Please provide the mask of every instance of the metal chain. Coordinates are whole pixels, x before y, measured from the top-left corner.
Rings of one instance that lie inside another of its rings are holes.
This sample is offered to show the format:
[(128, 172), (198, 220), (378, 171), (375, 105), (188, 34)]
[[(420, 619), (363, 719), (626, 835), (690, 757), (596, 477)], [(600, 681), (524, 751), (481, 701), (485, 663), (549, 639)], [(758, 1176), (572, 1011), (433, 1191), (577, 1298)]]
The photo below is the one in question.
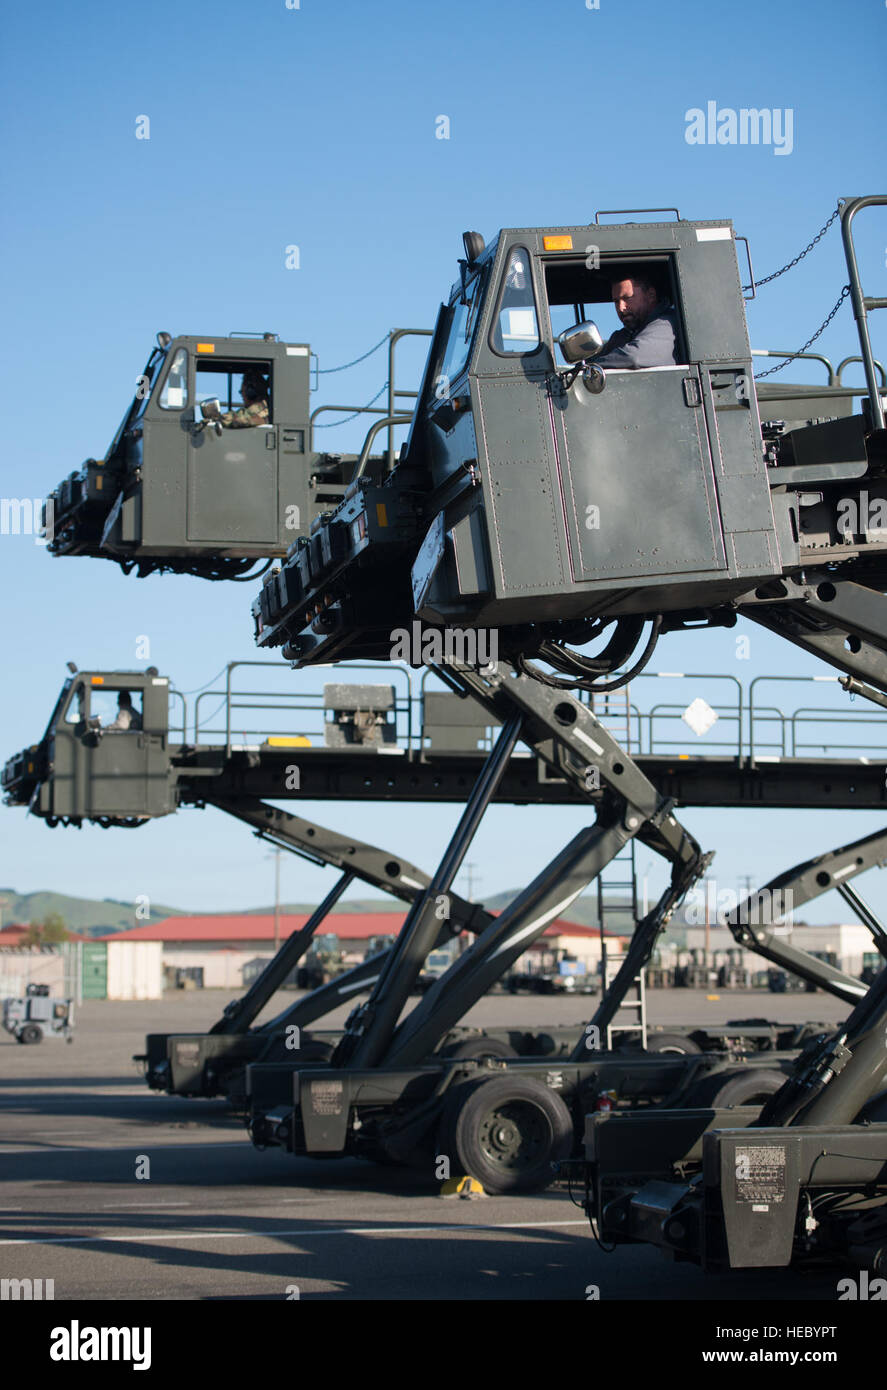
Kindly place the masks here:
[(378, 350), (388, 339), (390, 335), (387, 332), (382, 339), (372, 348), (356, 359), (341, 366), (329, 369), (316, 369), (316, 374), (333, 374), (349, 368), (365, 360)]
[(349, 422), (368, 409), (372, 407), (389, 385), (387, 379), (372, 400), (363, 407), (337, 421), (314, 425), (314, 430), (329, 428), (334, 428)]
[(834, 317), (844, 300), (850, 294), (850, 285), (845, 285), (838, 300), (820, 327), (794, 356), (785, 360), (764, 372), (755, 375), (755, 380), (759, 380), (781, 370), (797, 357), (803, 354), (819, 337)]
[[(754, 282), (754, 288), (758, 288), (774, 280), (785, 273), (799, 263), (816, 245), (822, 238), (839, 215), (841, 210), (840, 204), (838, 204), (828, 220), (813, 239), (801, 253), (780, 269), (764, 278)], [(742, 286), (743, 291), (753, 288), (752, 284)]]

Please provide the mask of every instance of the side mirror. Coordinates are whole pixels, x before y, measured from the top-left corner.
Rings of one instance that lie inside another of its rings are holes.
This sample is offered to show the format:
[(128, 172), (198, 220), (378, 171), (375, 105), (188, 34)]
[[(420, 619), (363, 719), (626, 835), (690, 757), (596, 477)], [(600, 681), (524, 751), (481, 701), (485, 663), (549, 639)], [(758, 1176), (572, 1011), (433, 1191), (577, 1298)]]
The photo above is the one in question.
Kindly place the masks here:
[(213, 420), (218, 418), (221, 413), (221, 408), (219, 398), (210, 398), (205, 401), (201, 402), (199, 407), (203, 420)]
[(589, 364), (583, 369), (582, 374), (583, 384), (590, 393), (595, 394), (599, 394), (605, 389), (606, 379), (604, 371), (599, 367), (593, 364)]
[(595, 355), (603, 347), (603, 339), (594, 321), (584, 321), (566, 330), (558, 336), (557, 342), (567, 362), (572, 363), (583, 361)]

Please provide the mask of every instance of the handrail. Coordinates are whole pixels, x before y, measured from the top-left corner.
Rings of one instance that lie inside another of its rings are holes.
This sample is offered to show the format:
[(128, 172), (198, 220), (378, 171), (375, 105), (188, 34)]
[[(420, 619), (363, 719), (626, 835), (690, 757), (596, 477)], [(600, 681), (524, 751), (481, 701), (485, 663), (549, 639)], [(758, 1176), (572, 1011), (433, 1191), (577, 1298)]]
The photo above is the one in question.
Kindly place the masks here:
[(316, 416), (326, 411), (351, 413), (356, 414), (366, 413), (385, 414), (385, 407), (333, 405), (323, 405), (316, 408), (309, 416), (309, 452), (314, 452), (314, 423)]
[(755, 687), (764, 681), (777, 681), (797, 683), (823, 683), (838, 684), (840, 678), (836, 676), (789, 676), (763, 675), (752, 679), (749, 685), (748, 698), (749, 720), (749, 760), (754, 763), (754, 695)]
[[(874, 710), (863, 708), (857, 711), (849, 711), (841, 712), (813, 707), (801, 707), (793, 712), (789, 718), (792, 736), (791, 749), (791, 757), (802, 756), (798, 752), (799, 747), (827, 747), (848, 749), (851, 745), (820, 744), (803, 744), (799, 742), (797, 735), (798, 722), (803, 722), (807, 716), (816, 715), (815, 722), (821, 724), (838, 724), (846, 722), (857, 725), (870, 722), (877, 725), (883, 730), (885, 726), (884, 718)], [(883, 751), (884, 745), (878, 745), (873, 742), (868, 746)]]
[(879, 392), (875, 372), (875, 366), (867, 320), (867, 310), (887, 307), (887, 299), (866, 298), (862, 290), (852, 232), (852, 223), (857, 213), (867, 206), (887, 206), (887, 195), (869, 195), (840, 201), (842, 238), (850, 280), (850, 293), (867, 383), (873, 428), (883, 429), (885, 422), (884, 409)]
[[(811, 756), (807, 750), (819, 747), (844, 752), (855, 746), (801, 738), (818, 721), (825, 727), (845, 723), (850, 731), (865, 722), (886, 728), (879, 714), (833, 706), (803, 706), (787, 712), (778, 706), (759, 703), (759, 687), (763, 681), (840, 684), (838, 676), (788, 676), (764, 675), (753, 678), (746, 691), (738, 677), (721, 672), (646, 672), (634, 679), (728, 680), (736, 686), (736, 703), (711, 704), (722, 725), (736, 724), (736, 734), (723, 728), (724, 737), (706, 737), (707, 750), (754, 764), (756, 758)], [(203, 739), (222, 738), (223, 729), (208, 726), (224, 720), (225, 756), (231, 756), (234, 738), (254, 734), (290, 733), (295, 712), (306, 719), (302, 732), (314, 739), (323, 729), (326, 708), (321, 690), (238, 689), (234, 678), (241, 667), (269, 667), (280, 673), (282, 667), (275, 661), (248, 660), (229, 663), (223, 688), (204, 689), (197, 697), (194, 708), (194, 745)], [(336, 678), (345, 684), (359, 679), (361, 670), (385, 677), (385, 683), (396, 687), (393, 714), (398, 745), (413, 752), (424, 748), (424, 700), (429, 680), (438, 678), (438, 673), (426, 667), (420, 674), (402, 662), (357, 662), (336, 669)], [(633, 699), (626, 709), (631, 728), (637, 731), (636, 754), (676, 757), (702, 741), (671, 739), (666, 728), (657, 733), (657, 724), (681, 724), (685, 701), (657, 701), (646, 711)], [(234, 714), (249, 711), (279, 711), (281, 719), (262, 728), (239, 727)], [(201, 703), (210, 699), (219, 701), (201, 730)], [(874, 736), (860, 760), (883, 757)], [(187, 705), (180, 691), (169, 691), (184, 703), (184, 727), (187, 732)], [(493, 725), (478, 706), (478, 723)], [(772, 735), (762, 725), (775, 725)], [(622, 711), (612, 717), (622, 723)], [(602, 722), (609, 727), (606, 713)]]
[(354, 472), (352, 481), (363, 474), (369, 455), (370, 448), (377, 432), (382, 428), (389, 427), (389, 434), (395, 424), (409, 424), (412, 420), (412, 415), (399, 415), (386, 416), (372, 425), (366, 437)]
[[(181, 701), (182, 707), (182, 738), (183, 742), (187, 742), (187, 729), (188, 725), (187, 706), (187, 701), (185, 695), (170, 685), (168, 688), (168, 695), (170, 702), (175, 696)], [(169, 718), (168, 713), (168, 732), (178, 731), (178, 725), (174, 725)]]
[[(749, 724), (751, 729), (751, 721), (767, 723), (778, 722), (780, 733), (778, 744), (781, 758), (790, 756), (786, 744), (786, 725), (790, 724), (791, 716), (787, 716), (778, 706), (761, 706), (753, 711), (749, 709)], [(766, 747), (777, 746), (777, 740), (770, 741), (764, 740), (759, 746)]]
[[(325, 710), (322, 693), (317, 691), (238, 690), (233, 688), (233, 672), (241, 667), (267, 667), (279, 672), (283, 669), (277, 661), (241, 660), (226, 665), (225, 691), (209, 689), (201, 692), (195, 704), (194, 731), (195, 746), (199, 741), (200, 733), (199, 705), (202, 699), (215, 698), (225, 702), (225, 736), (226, 758), (232, 750), (232, 711), (236, 709), (300, 710), (322, 714)], [(395, 686), (394, 719), (405, 719), (407, 747), (413, 746), (413, 706), (415, 702), (409, 669), (401, 662), (362, 662), (349, 664), (347, 670), (351, 672), (360, 670), (378, 672), (383, 671), (388, 678), (387, 683)], [(406, 680), (406, 689), (398, 691), (394, 677), (396, 673)], [(240, 730), (246, 733), (268, 733), (267, 729)]]
[[(657, 718), (683, 722), (683, 712), (687, 706), (661, 702), (651, 707), (646, 715), (648, 730), (648, 744), (647, 751), (651, 756), (657, 752), (653, 721)], [(736, 722), (737, 729), (736, 755), (741, 758), (742, 750), (742, 722), (741, 713), (736, 707), (713, 705), (709, 707), (717, 714), (719, 723)], [(709, 746), (730, 747), (732, 740), (709, 739)], [(666, 742), (677, 742), (677, 740), (666, 740)]]
[[(848, 356), (841, 362), (836, 370), (837, 378), (837, 384), (841, 386), (841, 376), (844, 368), (849, 365), (855, 363), (864, 363), (862, 356), (858, 355)], [(873, 365), (880, 372), (882, 389), (887, 390), (887, 373), (882, 363), (877, 359), (873, 359)]]
[(403, 338), (413, 336), (433, 337), (433, 329), (398, 328), (390, 331), (388, 335), (387, 407), (331, 405), (318, 406), (309, 416), (309, 451), (314, 452), (314, 423), (317, 416), (326, 411), (359, 415), (371, 413), (387, 417), (384, 422), (388, 429), (388, 441), (386, 455), (386, 471), (390, 473), (394, 467), (394, 429), (398, 423), (411, 423), (412, 414), (402, 419), (397, 404), (398, 399), (418, 400), (418, 392), (398, 388), (395, 384), (395, 351), (397, 343)]
[[(395, 387), (395, 346), (403, 338), (409, 336), (420, 336), (433, 337), (433, 330), (403, 329), (391, 330), (389, 335), (388, 358), (388, 414), (390, 418), (397, 415), (396, 397), (418, 398), (418, 392), (399, 391)], [(388, 473), (392, 472), (394, 467), (394, 454), (393, 437), (394, 423), (388, 428), (388, 438), (386, 468)]]
[(832, 387), (839, 384), (835, 370), (830, 360), (822, 354), (817, 353), (768, 349), (751, 349), (751, 356), (778, 357), (786, 359), (803, 359), (819, 361), (825, 365), (829, 374), (828, 386)]
[(742, 683), (736, 676), (721, 672), (691, 672), (643, 672), (632, 681), (632, 685), (639, 680), (656, 678), (663, 679), (689, 679), (694, 680), (705, 679), (726, 680), (732, 682), (738, 689), (737, 708), (739, 720), (740, 736), (738, 755), (742, 755), (741, 733), (744, 708), (744, 691)]

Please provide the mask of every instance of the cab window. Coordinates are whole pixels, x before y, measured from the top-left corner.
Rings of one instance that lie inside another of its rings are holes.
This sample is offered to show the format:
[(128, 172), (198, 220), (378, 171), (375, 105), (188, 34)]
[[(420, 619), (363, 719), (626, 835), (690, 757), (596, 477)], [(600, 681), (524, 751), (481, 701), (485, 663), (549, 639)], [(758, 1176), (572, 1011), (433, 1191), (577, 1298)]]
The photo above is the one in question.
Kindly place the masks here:
[(233, 412), (242, 408), (244, 404), (241, 394), (242, 379), (245, 372), (260, 373), (269, 383), (268, 405), (269, 409), (269, 421), (273, 419), (273, 366), (271, 362), (252, 359), (218, 359), (199, 356), (196, 361), (195, 380), (195, 397), (198, 404), (209, 399), (219, 399), (222, 413)]
[(166, 360), (166, 351), (158, 347), (153, 349), (143, 372), (137, 380), (134, 400), (109, 452), (109, 456), (113, 451), (120, 434), (126, 429), (132, 427), (140, 420), (146, 409), (151, 393)]
[[(90, 691), (90, 717), (98, 717), (104, 727), (113, 722), (117, 716), (119, 706), (118, 701), (120, 690), (106, 687), (92, 687)], [(127, 687), (130, 691), (132, 710), (141, 719), (142, 709), (142, 696), (138, 690), (134, 691)]]
[(491, 347), (499, 355), (526, 354), (535, 351), (540, 343), (538, 323), (529, 254), (524, 248), (517, 247), (512, 249), (507, 263), (490, 337)]
[[(558, 335), (579, 323), (589, 320), (595, 321), (605, 344), (611, 335), (623, 328), (612, 301), (612, 281), (614, 277), (631, 278), (633, 271), (650, 279), (656, 284), (661, 300), (677, 307), (673, 268), (669, 259), (627, 261), (621, 258), (590, 265), (587, 259), (577, 261), (561, 259), (550, 262), (545, 266), (544, 280), (556, 366), (568, 366), (557, 342)], [(678, 311), (678, 352), (680, 360), (685, 361)]]
[(88, 706), (85, 687), (79, 685), (65, 712), (64, 721), (69, 724), (76, 724), (82, 721), (86, 716)]
[[(470, 352), (482, 297), (482, 283), (485, 277), (482, 273), (476, 275), (451, 307), (452, 317), (445, 347), (438, 374), (437, 380), (448, 385), (462, 372), (468, 360)], [(435, 393), (440, 394), (436, 384)]]
[(188, 355), (186, 349), (180, 347), (175, 353), (160, 395), (159, 403), (161, 408), (165, 410), (178, 410), (184, 408), (188, 403), (188, 385), (187, 381), (188, 363)]

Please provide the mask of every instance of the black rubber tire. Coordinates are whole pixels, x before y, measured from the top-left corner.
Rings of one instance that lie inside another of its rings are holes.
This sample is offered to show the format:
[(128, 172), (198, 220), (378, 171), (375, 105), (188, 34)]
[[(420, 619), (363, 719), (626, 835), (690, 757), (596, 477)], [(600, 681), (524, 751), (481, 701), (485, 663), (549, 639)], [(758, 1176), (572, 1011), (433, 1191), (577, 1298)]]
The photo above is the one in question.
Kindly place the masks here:
[(19, 1035), (19, 1041), (25, 1045), (32, 1045), (40, 1043), (43, 1038), (43, 1032), (39, 1025), (31, 1023), (24, 1026)]
[(478, 1180), (486, 1192), (493, 1194), (540, 1190), (554, 1181), (553, 1162), (570, 1157), (574, 1142), (573, 1120), (562, 1098), (536, 1079), (513, 1076), (501, 1076), (456, 1086), (447, 1097), (438, 1132), (437, 1153), (449, 1156), (452, 1176), (468, 1175)]
[(697, 1055), (702, 1053), (703, 1049), (691, 1038), (681, 1034), (666, 1032), (648, 1034), (647, 1041), (647, 1051), (650, 1052), (686, 1055)]
[(759, 1067), (748, 1067), (739, 1071), (731, 1070), (719, 1071), (702, 1079), (691, 1091), (682, 1104), (686, 1107), (722, 1108), (745, 1105), (763, 1104), (785, 1084), (786, 1076), (778, 1070)]
[(474, 1038), (469, 1038), (458, 1041), (447, 1048), (443, 1055), (449, 1058), (463, 1059), (468, 1058), (480, 1059), (489, 1058), (497, 1059), (514, 1058), (519, 1055), (511, 1045), (504, 1041), (492, 1037), (481, 1036)]

